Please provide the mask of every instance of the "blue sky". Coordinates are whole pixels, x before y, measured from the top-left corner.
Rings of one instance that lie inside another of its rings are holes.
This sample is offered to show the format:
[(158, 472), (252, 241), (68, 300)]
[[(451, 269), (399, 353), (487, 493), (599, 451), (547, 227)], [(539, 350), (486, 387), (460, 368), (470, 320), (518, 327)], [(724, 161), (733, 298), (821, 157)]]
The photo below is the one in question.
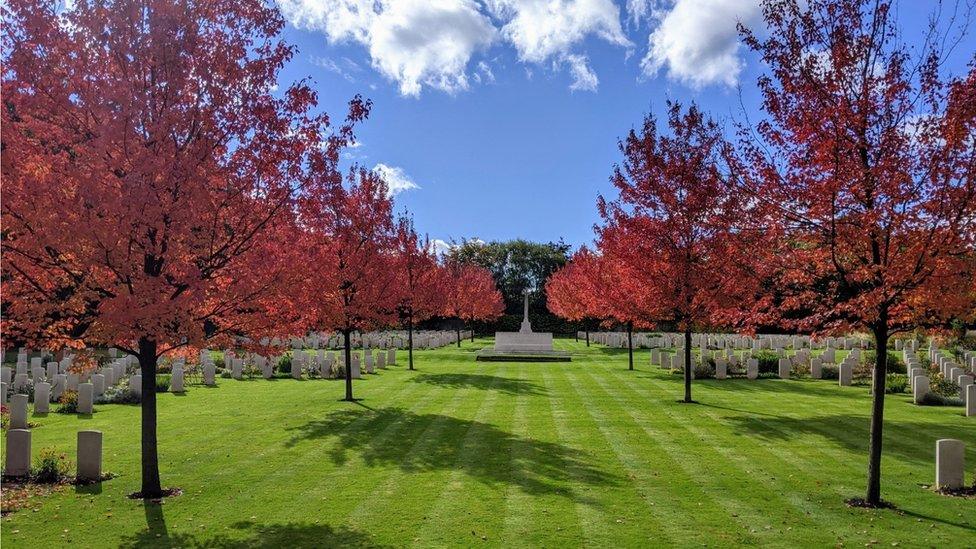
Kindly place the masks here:
[[(394, 184), (405, 187), (396, 197), (397, 208), (413, 212), (418, 229), (436, 239), (480, 238), (486, 241), (521, 237), (542, 242), (562, 238), (575, 246), (590, 241), (598, 216), (594, 205), (598, 194), (614, 194), (608, 178), (620, 157), (616, 142), (648, 112), (660, 114), (667, 99), (696, 102), (727, 124), (757, 110), (758, 98), (754, 83), (762, 68), (754, 56), (737, 44), (735, 21), (758, 25), (758, 0), (278, 0), (288, 24), (284, 34), (300, 51), (281, 74), (281, 84), (308, 77), (313, 81), (325, 109), (333, 116), (342, 116), (346, 101), (358, 92), (374, 101), (372, 116), (358, 131), (361, 144), (348, 159), (383, 171)], [(934, 2), (902, 0), (897, 14), (909, 42), (918, 41)], [(957, 48), (948, 65), (958, 75), (976, 47), (971, 34)]]

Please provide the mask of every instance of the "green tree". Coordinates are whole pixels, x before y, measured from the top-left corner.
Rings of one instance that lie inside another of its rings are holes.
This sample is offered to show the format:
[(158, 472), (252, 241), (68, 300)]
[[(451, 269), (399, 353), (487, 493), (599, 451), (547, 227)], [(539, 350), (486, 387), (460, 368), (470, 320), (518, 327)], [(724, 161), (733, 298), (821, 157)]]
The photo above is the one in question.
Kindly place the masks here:
[(570, 246), (561, 240), (557, 242), (539, 243), (518, 239), (509, 241), (485, 243), (477, 240), (466, 240), (455, 246), (448, 253), (448, 258), (463, 263), (476, 264), (490, 271), (504, 300), (506, 314), (522, 316), (523, 293), (527, 290), (534, 291), (530, 296), (530, 306), (533, 316), (552, 316), (546, 308), (545, 281), (568, 261)]

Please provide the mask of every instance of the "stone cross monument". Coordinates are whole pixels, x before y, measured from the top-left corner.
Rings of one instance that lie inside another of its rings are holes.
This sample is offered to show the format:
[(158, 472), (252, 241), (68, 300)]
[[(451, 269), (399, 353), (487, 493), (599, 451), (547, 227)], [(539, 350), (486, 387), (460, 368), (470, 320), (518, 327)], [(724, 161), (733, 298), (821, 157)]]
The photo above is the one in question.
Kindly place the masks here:
[(519, 333), (524, 334), (528, 334), (532, 333), (532, 330), (528, 315), (529, 301), (529, 291), (527, 288), (524, 293), (524, 314)]
[(477, 356), (477, 360), (502, 360), (530, 362), (545, 361), (571, 361), (570, 355), (567, 351), (553, 350), (553, 333), (543, 333), (533, 332), (528, 314), (529, 306), (529, 289), (524, 292), (523, 318), (519, 332), (495, 332), (495, 347), (482, 349)]

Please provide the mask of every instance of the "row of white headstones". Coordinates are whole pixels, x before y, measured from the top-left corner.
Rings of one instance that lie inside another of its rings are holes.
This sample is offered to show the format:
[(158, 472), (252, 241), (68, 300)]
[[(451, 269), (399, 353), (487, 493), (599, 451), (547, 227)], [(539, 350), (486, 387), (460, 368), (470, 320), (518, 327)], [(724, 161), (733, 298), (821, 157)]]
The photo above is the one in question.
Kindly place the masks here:
[(29, 359), (30, 367), (28, 371), (27, 350), (22, 350), (18, 357), (15, 370), (5, 366), (0, 368), (0, 400), (6, 405), (9, 391), (15, 393), (10, 398), (12, 416), (20, 410), (14, 399), (18, 394), (25, 397), (33, 389), (35, 413), (49, 413), (50, 403), (58, 401), (66, 390), (78, 391), (78, 412), (84, 414), (90, 414), (95, 400), (104, 393), (107, 388), (114, 386), (127, 376), (130, 368), (138, 362), (135, 356), (130, 355), (115, 358), (96, 372), (75, 373), (70, 371), (73, 357), (69, 355), (59, 361), (48, 361), (44, 367), (45, 353)]
[[(692, 356), (702, 362), (710, 356), (715, 360), (715, 379), (727, 379), (730, 368), (740, 367), (745, 360), (747, 379), (758, 379), (758, 359), (750, 357), (745, 359), (743, 351), (769, 349), (779, 355), (778, 376), (787, 380), (794, 366), (808, 366), (812, 378), (821, 379), (824, 366), (837, 366), (839, 386), (851, 386), (854, 368), (862, 358), (861, 350), (871, 347), (868, 340), (857, 338), (826, 338), (818, 340), (805, 336), (767, 335), (750, 336), (727, 334), (692, 334), (692, 346), (699, 348), (699, 353)], [(930, 363), (937, 367), (944, 377), (955, 382), (960, 388), (959, 397), (965, 401), (965, 416), (976, 417), (976, 352), (964, 351), (961, 364), (943, 353), (933, 342), (927, 350)], [(666, 369), (684, 369), (684, 335), (680, 334), (653, 335), (639, 333), (630, 335), (634, 347), (650, 348), (650, 365)], [(958, 489), (964, 486), (964, 442), (954, 439), (940, 439), (936, 445), (936, 487)], [(915, 403), (920, 405), (931, 388), (928, 371), (922, 368), (916, 353), (918, 346), (916, 340), (895, 340), (895, 349), (902, 352)], [(627, 348), (628, 336), (625, 332), (600, 332), (590, 334), (591, 341), (617, 348)], [(838, 349), (850, 350), (840, 363), (835, 365)], [(785, 349), (793, 349), (796, 353), (786, 357)], [(581, 331), (577, 336), (581, 338), (586, 336)], [(819, 354), (814, 355), (813, 350), (822, 350)]]
[[(306, 336), (285, 338), (278, 337), (272, 338), (265, 338), (260, 341), (262, 345), (275, 347), (287, 345), (294, 349), (340, 349), (344, 347), (344, 337), (340, 334), (329, 332), (312, 332)], [(409, 339), (408, 332), (401, 330), (388, 330), (363, 333), (355, 332), (351, 334), (351, 346), (355, 348), (367, 348), (380, 349), (397, 348), (401, 349), (407, 347)], [(413, 332), (413, 349), (434, 349), (458, 342), (458, 335), (457, 331), (433, 330), (418, 330)], [(472, 333), (468, 330), (462, 330), (460, 334), (460, 339), (468, 338)]]
[[(69, 371), (73, 357), (68, 354), (58, 362), (49, 360), (44, 368), (44, 357), (50, 354), (42, 351), (40, 355), (28, 359), (28, 350), (20, 349), (15, 369), (0, 367), (0, 403), (7, 404), (8, 394), (21, 392), (32, 385), (36, 413), (48, 413), (51, 401), (58, 401), (65, 390), (78, 391), (79, 413), (90, 414), (96, 399), (130, 373), (130, 369), (139, 363), (134, 355), (121, 356), (118, 350), (113, 348), (108, 350), (112, 362), (96, 373), (74, 373)], [(334, 339), (311, 336), (307, 338), (292, 338), (292, 375), (300, 379), (302, 370), (309, 372), (314, 371), (324, 378), (336, 377), (340, 366), (334, 353), (318, 348), (319, 342), (334, 343)], [(364, 345), (362, 359), (358, 351), (352, 354), (353, 377), (361, 378), (361, 364), (365, 363), (366, 372), (371, 374), (389, 364), (395, 364), (396, 347), (393, 343), (403, 343), (397, 332), (380, 332), (357, 335), (354, 346)], [(238, 359), (231, 349), (225, 353), (225, 364), (235, 379), (241, 379), (245, 366), (255, 366), (269, 379), (273, 374), (273, 359), (248, 352)], [(456, 332), (438, 331), (419, 331), (417, 336), (415, 348), (432, 349), (455, 343), (458, 338)], [(215, 385), (216, 369), (209, 350), (205, 349), (200, 352), (200, 366), (204, 384)], [(185, 359), (179, 358), (173, 362), (170, 390), (174, 392), (184, 392)], [(129, 388), (136, 397), (141, 396), (142, 376), (137, 372), (129, 376)], [(307, 342), (313, 350), (310, 356), (303, 348)], [(342, 368), (346, 367), (344, 353), (339, 353)]]
[[(296, 379), (302, 379), (303, 374), (309, 375), (313, 374), (322, 379), (341, 377), (347, 367), (345, 353), (332, 351), (318, 350), (310, 354), (302, 349), (294, 349), (291, 356), (291, 376)], [(230, 371), (231, 378), (239, 380), (243, 378), (247, 368), (254, 368), (266, 379), (271, 379), (274, 374), (274, 365), (277, 361), (256, 353), (247, 353), (239, 358), (233, 350), (224, 350), (224, 362)], [(351, 351), (351, 377), (361, 380), (363, 365), (367, 374), (375, 374), (377, 369), (385, 369), (389, 366), (396, 365), (396, 347), (383, 350), (364, 350), (361, 356), (359, 351)], [(215, 383), (216, 366), (209, 351), (202, 350), (200, 356), (204, 385), (211, 385)], [(182, 377), (182, 365), (173, 365), (174, 378), (179, 370)]]
[[(96, 399), (128, 376), (128, 387), (134, 396), (141, 397), (143, 387), (141, 374), (131, 370), (138, 365), (138, 358), (132, 355), (120, 356), (118, 349), (108, 349), (111, 362), (97, 372), (75, 373), (69, 371), (73, 357), (69, 354), (59, 361), (50, 361), (42, 368), (47, 352), (31, 358), (27, 349), (20, 349), (15, 369), (0, 367), (0, 400), (10, 408), (10, 425), (6, 434), (6, 456), (3, 474), (19, 478), (30, 472), (31, 440), (28, 420), (29, 388), (33, 389), (35, 414), (49, 414), (51, 401), (57, 402), (66, 390), (78, 391), (78, 414), (92, 414)], [(321, 379), (335, 377), (340, 373), (339, 366), (346, 367), (345, 354), (315, 349), (309, 354), (302, 346), (307, 343), (317, 348), (320, 341), (331, 344), (335, 339), (311, 337), (292, 339), (292, 378), (301, 379), (303, 373), (316, 372)], [(367, 346), (362, 355), (357, 351), (352, 352), (352, 377), (362, 379), (362, 362), (368, 375), (395, 364), (397, 348), (388, 345), (399, 341), (397, 335), (384, 332), (358, 335), (354, 343)], [(102, 435), (101, 431), (79, 431), (77, 445), (77, 479), (82, 482), (101, 478), (101, 457)], [(242, 380), (245, 364), (259, 369), (265, 378), (273, 377), (272, 359), (250, 352), (238, 358), (233, 350), (224, 351), (224, 358), (233, 378)], [(420, 331), (417, 340), (426, 348), (441, 347), (458, 341), (456, 332), (439, 331), (427, 333)], [(200, 351), (200, 365), (203, 384), (216, 386), (216, 365), (208, 348)], [(185, 359), (179, 358), (172, 363), (170, 392), (184, 392)], [(15, 393), (8, 398), (9, 387)], [(370, 344), (381, 349), (369, 349)]]
[[(28, 351), (22, 348), (18, 354), (15, 370), (5, 367), (0, 368), (0, 397), (4, 404), (9, 404), (10, 424), (6, 434), (6, 447), (4, 474), (11, 477), (21, 477), (29, 474), (31, 454), (31, 434), (27, 417), (29, 394), (33, 389), (35, 414), (49, 414), (51, 401), (58, 401), (64, 392), (70, 390), (78, 392), (77, 411), (81, 414), (92, 414), (95, 399), (124, 378), (131, 366), (137, 363), (135, 356), (114, 357), (112, 361), (97, 372), (75, 373), (70, 371), (73, 355), (67, 355), (59, 361), (48, 361), (45, 365), (44, 358), (50, 354), (43, 352), (28, 360)], [(81, 483), (101, 480), (102, 451), (102, 431), (84, 430), (77, 433), (76, 455), (77, 463), (76, 480)], [(7, 402), (8, 386), (15, 392)]]
[[(755, 351), (769, 349), (779, 355), (778, 376), (787, 380), (794, 367), (801, 366), (809, 369), (812, 378), (821, 379), (824, 366), (838, 368), (838, 383), (842, 386), (852, 386), (854, 369), (862, 359), (861, 350), (870, 347), (868, 340), (856, 338), (828, 338), (817, 340), (804, 336), (760, 335), (756, 337), (721, 334), (692, 334), (692, 345), (700, 349), (696, 359), (703, 361), (710, 357), (715, 361), (715, 377), (722, 380), (728, 377), (730, 368), (742, 367), (744, 361), (748, 379), (758, 379), (758, 359), (743, 356), (742, 349)], [(960, 386), (959, 398), (966, 401), (966, 416), (976, 415), (976, 397), (969, 397), (976, 379), (976, 352), (964, 351), (962, 364), (943, 354), (933, 342), (927, 351), (931, 363), (938, 366), (944, 377)], [(665, 369), (682, 369), (684, 365), (684, 353), (678, 352), (684, 348), (683, 334), (667, 334), (656, 336), (645, 334), (634, 334), (635, 347), (650, 347), (650, 364)], [(895, 348), (902, 352), (916, 403), (920, 403), (930, 390), (930, 379), (918, 360), (916, 353), (917, 341), (898, 339)], [(613, 347), (627, 347), (627, 334), (618, 332), (602, 332), (591, 335), (591, 340)], [(851, 351), (837, 364), (836, 351), (841, 349)], [(793, 349), (795, 354), (787, 356), (786, 349)], [(814, 350), (823, 350), (815, 356)]]

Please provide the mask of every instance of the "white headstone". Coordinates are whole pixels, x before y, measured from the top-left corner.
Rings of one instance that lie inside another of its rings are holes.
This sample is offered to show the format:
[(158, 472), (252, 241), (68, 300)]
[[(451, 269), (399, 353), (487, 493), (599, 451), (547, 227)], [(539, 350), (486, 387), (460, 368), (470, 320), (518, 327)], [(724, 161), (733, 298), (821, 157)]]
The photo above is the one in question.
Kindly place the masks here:
[(58, 401), (64, 392), (67, 388), (67, 374), (59, 374), (55, 376), (54, 384), (52, 386), (52, 401)]
[(296, 352), (292, 355), (291, 368), (291, 374), (294, 379), (301, 379), (303, 362), (302, 357), (303, 353)]
[(839, 365), (839, 374), (838, 374), (840, 386), (850, 386), (852, 383), (853, 371), (853, 367), (851, 363), (846, 360)]
[(936, 441), (936, 487), (940, 489), (958, 489), (963, 487), (964, 483), (965, 457), (965, 446), (962, 441), (954, 439), (941, 439)]
[(7, 431), (6, 438), (6, 456), (4, 470), (4, 474), (9, 476), (16, 477), (24, 476), (28, 474), (30, 470), (31, 442), (31, 434), (29, 430), (17, 428), (12, 428)]
[(13, 386), (14, 391), (19, 391), (26, 388), (29, 383), (29, 377), (27, 373), (19, 373), (15, 375)]
[(202, 368), (203, 372), (203, 381), (205, 385), (210, 386), (215, 386), (215, 376), (216, 366), (212, 363), (204, 364)]
[(778, 364), (778, 374), (781, 379), (789, 379), (790, 375), (790, 370), (791, 364), (790, 359), (786, 358), (780, 358)]
[(177, 365), (173, 367), (171, 379), (171, 384), (170, 388), (171, 392), (176, 393), (180, 393), (184, 392), (184, 375), (182, 366)]
[(92, 414), (93, 410), (94, 388), (92, 383), (83, 383), (79, 385), (78, 394), (78, 413), (86, 415)]
[(94, 393), (96, 397), (100, 396), (104, 393), (105, 389), (105, 376), (102, 374), (92, 374), (92, 384), (94, 389)]
[(966, 398), (966, 417), (972, 417), (976, 416), (976, 384), (972, 384), (967, 387)]
[(811, 377), (814, 379), (822, 379), (822, 359), (818, 357), (810, 359), (811, 369)]
[(51, 387), (50, 383), (44, 382), (39, 382), (34, 389), (34, 409), (35, 413), (49, 413), (50, 403), (50, 397)]
[(913, 399), (915, 404), (921, 404), (926, 394), (930, 393), (930, 381), (928, 377), (923, 375), (915, 377), (913, 381)]
[(754, 358), (750, 358), (747, 362), (747, 379), (754, 380), (758, 378), (758, 359)]
[(99, 431), (78, 431), (77, 436), (77, 479), (80, 481), (97, 481), (101, 479), (102, 452), (102, 433)]
[(27, 421), (28, 399), (28, 395), (24, 394), (14, 394), (10, 399), (10, 429), (28, 429)]
[(727, 375), (727, 361), (724, 357), (719, 357), (715, 359), (715, 378), (721, 380), (726, 379)]

